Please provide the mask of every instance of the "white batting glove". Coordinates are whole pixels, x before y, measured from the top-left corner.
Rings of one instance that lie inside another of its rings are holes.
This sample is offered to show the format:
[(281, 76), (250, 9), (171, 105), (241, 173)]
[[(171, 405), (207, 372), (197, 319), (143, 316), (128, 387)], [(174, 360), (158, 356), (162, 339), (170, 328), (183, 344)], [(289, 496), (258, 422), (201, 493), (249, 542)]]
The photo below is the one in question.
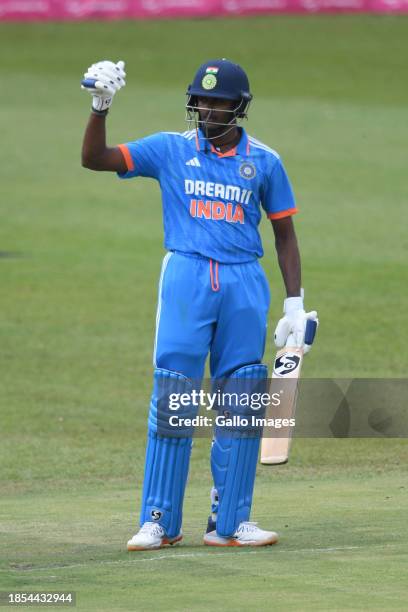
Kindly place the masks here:
[(279, 321), (276, 327), (274, 337), (276, 346), (279, 347), (287, 346), (299, 348), (303, 348), (305, 354), (311, 349), (310, 345), (305, 345), (304, 342), (306, 323), (307, 319), (312, 319), (318, 321), (316, 311), (305, 312), (303, 302), (303, 297), (292, 297), (284, 299), (284, 316)]
[(126, 85), (125, 80), (126, 74), (124, 70), (125, 62), (121, 61), (114, 63), (110, 61), (102, 61), (91, 65), (85, 73), (81, 88), (90, 92), (92, 96), (92, 109), (98, 112), (107, 111), (112, 103), (114, 94)]

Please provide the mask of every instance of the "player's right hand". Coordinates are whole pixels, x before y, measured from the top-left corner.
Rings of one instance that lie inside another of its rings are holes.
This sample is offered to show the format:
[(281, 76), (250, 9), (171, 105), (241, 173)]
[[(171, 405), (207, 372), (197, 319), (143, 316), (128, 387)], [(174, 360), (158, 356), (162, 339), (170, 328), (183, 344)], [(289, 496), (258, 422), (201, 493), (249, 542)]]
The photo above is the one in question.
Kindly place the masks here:
[(107, 111), (112, 103), (114, 94), (126, 85), (125, 80), (126, 74), (124, 70), (125, 66), (125, 61), (118, 61), (116, 64), (110, 61), (101, 61), (91, 65), (84, 74), (84, 78), (81, 83), (81, 88), (88, 91), (92, 96), (92, 108), (97, 111)]

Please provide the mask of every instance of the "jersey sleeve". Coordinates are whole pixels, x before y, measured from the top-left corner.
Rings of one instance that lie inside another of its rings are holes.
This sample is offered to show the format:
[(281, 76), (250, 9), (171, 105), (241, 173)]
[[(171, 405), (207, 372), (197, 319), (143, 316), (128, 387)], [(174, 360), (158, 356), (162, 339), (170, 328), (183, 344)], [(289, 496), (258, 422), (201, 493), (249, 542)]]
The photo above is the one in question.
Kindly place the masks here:
[(118, 145), (126, 162), (127, 170), (125, 173), (118, 173), (119, 178), (131, 178), (139, 176), (148, 177), (158, 179), (160, 171), (165, 163), (166, 153), (166, 139), (164, 133), (157, 133), (138, 140)]
[(269, 175), (266, 179), (262, 200), (262, 205), (269, 219), (279, 219), (298, 213), (293, 192), (290, 182), (283, 164), (279, 158), (275, 163)]

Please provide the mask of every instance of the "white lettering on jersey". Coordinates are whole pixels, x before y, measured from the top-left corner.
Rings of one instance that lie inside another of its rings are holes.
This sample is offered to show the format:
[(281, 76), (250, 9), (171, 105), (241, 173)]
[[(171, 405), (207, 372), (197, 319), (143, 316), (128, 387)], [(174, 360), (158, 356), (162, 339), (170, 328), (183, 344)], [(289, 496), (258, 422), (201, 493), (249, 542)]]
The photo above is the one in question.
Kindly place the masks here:
[(198, 180), (196, 181), (195, 182), (195, 195), (205, 195), (205, 191), (206, 185), (204, 181)]
[(185, 193), (188, 195), (190, 195), (194, 193), (194, 181), (189, 179), (185, 179)]
[(206, 185), (206, 190), (205, 195), (208, 197), (213, 197), (214, 193), (214, 183), (210, 182), (207, 182)]
[(248, 204), (252, 194), (252, 190), (243, 189), (234, 185), (225, 185), (220, 183), (206, 182), (198, 180), (185, 179), (185, 193), (188, 195), (202, 196), (218, 198), (242, 204)]
[(225, 195), (225, 191), (224, 186), (223, 184), (215, 183), (214, 192), (214, 197), (224, 199)]
[(240, 200), (240, 196), (241, 192), (240, 188), (235, 186), (229, 185), (227, 185), (226, 188), (225, 199), (239, 202)]

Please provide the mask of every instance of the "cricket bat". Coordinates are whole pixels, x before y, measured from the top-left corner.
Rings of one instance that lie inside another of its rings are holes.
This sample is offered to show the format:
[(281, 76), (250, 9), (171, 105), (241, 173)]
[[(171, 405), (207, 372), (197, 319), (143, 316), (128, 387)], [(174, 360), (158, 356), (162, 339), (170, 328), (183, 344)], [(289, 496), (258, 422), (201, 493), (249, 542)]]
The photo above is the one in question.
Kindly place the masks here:
[[(281, 379), (289, 379), (285, 386), (285, 395), (281, 402), (279, 409), (279, 416), (285, 418), (294, 418), (296, 406), (298, 381), (301, 370), (303, 358), (303, 348), (295, 348), (287, 346), (277, 352), (274, 363), (270, 393), (270, 396), (282, 386)], [(291, 441), (291, 437), (262, 437), (260, 464), (273, 465), (285, 464), (288, 460)], [(315, 335), (317, 327), (317, 322), (312, 319), (308, 319), (306, 324), (304, 344), (312, 345)]]

